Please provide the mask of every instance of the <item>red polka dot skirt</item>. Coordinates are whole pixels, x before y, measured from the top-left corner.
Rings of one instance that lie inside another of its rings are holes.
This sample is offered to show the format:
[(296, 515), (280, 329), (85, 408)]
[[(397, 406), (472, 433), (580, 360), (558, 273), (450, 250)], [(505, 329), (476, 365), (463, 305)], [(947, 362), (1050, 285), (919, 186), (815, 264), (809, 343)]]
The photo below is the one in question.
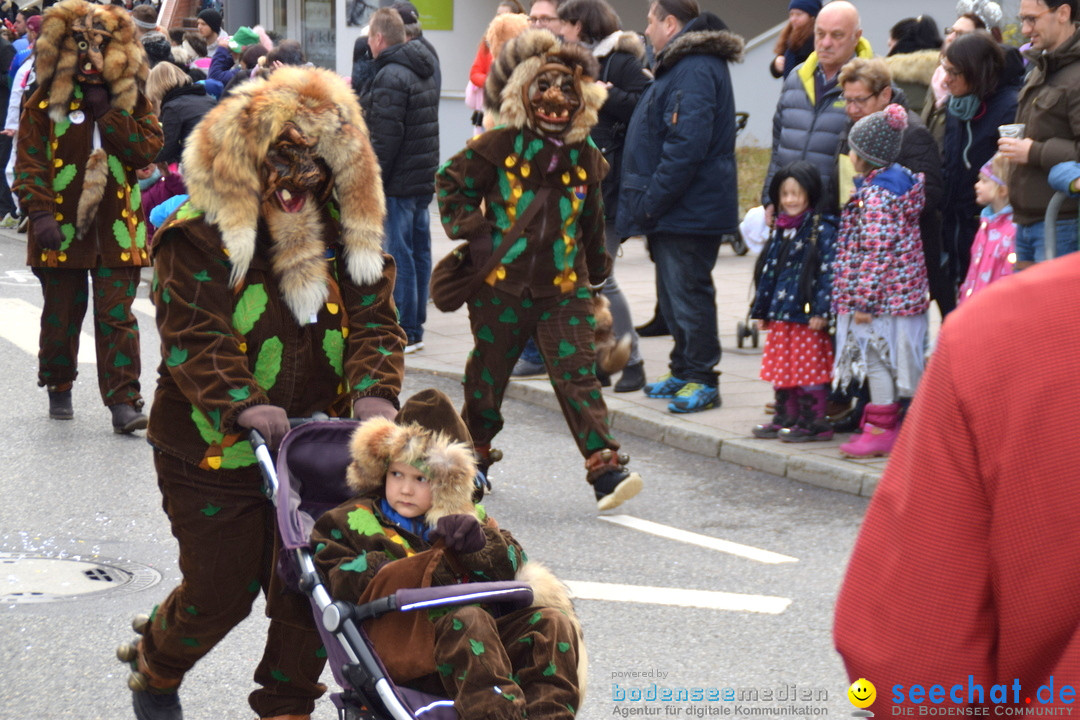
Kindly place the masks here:
[(776, 387), (806, 386), (830, 383), (834, 358), (832, 344), (829, 334), (823, 330), (811, 330), (807, 325), (780, 321), (770, 321), (762, 358), (761, 379), (771, 382)]

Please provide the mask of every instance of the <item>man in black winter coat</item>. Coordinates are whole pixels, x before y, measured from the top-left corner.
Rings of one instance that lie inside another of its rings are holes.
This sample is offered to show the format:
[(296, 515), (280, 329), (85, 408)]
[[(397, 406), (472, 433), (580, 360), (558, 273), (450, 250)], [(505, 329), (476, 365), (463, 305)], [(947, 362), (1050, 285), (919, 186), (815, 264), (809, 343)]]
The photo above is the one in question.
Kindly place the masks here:
[(440, 89), (437, 82), (438, 61), (422, 41), (407, 41), (401, 14), (392, 8), (381, 8), (373, 14), (369, 28), (368, 43), (374, 62), (374, 76), (369, 87), (360, 90), (360, 99), (381, 170), (386, 201), (385, 250), (396, 260), (397, 274), (394, 295), (402, 327), (407, 335), (406, 353), (421, 349), (431, 269), (431, 247), (428, 208), (434, 192), (434, 175), (438, 165), (438, 109)]

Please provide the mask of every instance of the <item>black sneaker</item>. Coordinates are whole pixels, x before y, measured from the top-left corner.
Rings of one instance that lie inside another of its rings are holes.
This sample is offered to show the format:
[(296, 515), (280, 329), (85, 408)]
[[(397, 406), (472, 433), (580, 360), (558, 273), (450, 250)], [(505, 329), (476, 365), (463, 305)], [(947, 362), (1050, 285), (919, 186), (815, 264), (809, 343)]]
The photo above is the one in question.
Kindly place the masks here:
[(183, 713), (177, 692), (154, 693), (148, 690), (132, 692), (134, 714), (138, 720), (183, 720)]
[(603, 511), (612, 509), (637, 495), (643, 487), (643, 481), (638, 473), (629, 471), (622, 467), (618, 467), (607, 471), (594, 480), (593, 484), (598, 510)]
[(646, 378), (643, 361), (635, 364), (627, 365), (623, 370), (620, 379), (615, 383), (614, 392), (619, 393), (633, 392), (642, 389), (646, 383)]
[(121, 404), (109, 406), (112, 416), (112, 424), (114, 432), (118, 434), (130, 434), (136, 430), (145, 429), (148, 423), (148, 419), (146, 415), (137, 410), (131, 405), (124, 403)]

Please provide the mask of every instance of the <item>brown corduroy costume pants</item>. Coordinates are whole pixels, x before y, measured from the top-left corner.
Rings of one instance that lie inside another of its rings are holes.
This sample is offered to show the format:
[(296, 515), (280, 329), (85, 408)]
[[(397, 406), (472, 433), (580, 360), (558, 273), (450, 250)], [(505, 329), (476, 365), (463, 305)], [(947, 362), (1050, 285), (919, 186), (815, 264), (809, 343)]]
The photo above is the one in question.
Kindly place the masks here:
[(550, 608), (531, 607), (496, 618), (482, 608), (466, 605), (439, 619), (435, 627), (435, 661), (445, 689), (454, 700), (459, 717), (475, 720), (572, 720), (580, 703), (580, 690), (577, 685), (578, 641), (576, 633), (568, 617), (560, 611)]
[(464, 378), (465, 401), (462, 415), (476, 445), (488, 445), (503, 427), (501, 404), (513, 368), (528, 337), (534, 336), (545, 363), (564, 417), (582, 456), (588, 459), (592, 453), (607, 448), (617, 450), (620, 446), (610, 432), (607, 409), (595, 370), (595, 319), (592, 313), (591, 294), (586, 287), (565, 295), (535, 300), (503, 293), (485, 284), (467, 304), (475, 346), (467, 361)]
[(139, 329), (131, 308), (139, 281), (141, 267), (78, 269), (34, 267), (32, 271), (41, 283), (43, 299), (39, 345), (39, 386), (61, 386), (75, 381), (78, 369), (78, 351), (82, 324), (89, 302), (87, 276), (89, 272), (93, 294), (93, 314), (99, 388), (104, 404), (108, 406), (125, 403), (140, 407), (142, 403), (139, 379), (141, 367)]
[(250, 706), (262, 717), (311, 713), (315, 700), (327, 690), (318, 681), (325, 663), (325, 651), (316, 629), (307, 597), (288, 589), (274, 570), (281, 543), (276, 532), (273, 507), (261, 491), (261, 480), (257, 467), (212, 472), (155, 450), (155, 461), (164, 508), (180, 547), (179, 564), (183, 581), (152, 614), (150, 626), (141, 644), (141, 656), (154, 677), (177, 681), (250, 613), (253, 602), (260, 590), (266, 594), (266, 612), (270, 622), (264, 653), (253, 679), (263, 687), (249, 695)]

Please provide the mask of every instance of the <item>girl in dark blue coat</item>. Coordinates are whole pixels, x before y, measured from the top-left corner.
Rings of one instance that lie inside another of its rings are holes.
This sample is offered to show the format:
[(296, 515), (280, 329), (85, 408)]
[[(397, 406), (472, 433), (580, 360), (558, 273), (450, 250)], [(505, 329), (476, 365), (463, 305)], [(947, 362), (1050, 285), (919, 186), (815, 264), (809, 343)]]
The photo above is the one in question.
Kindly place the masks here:
[(778, 212), (775, 227), (755, 266), (756, 295), (749, 314), (769, 331), (763, 353), (761, 377), (774, 385), (776, 408), (772, 422), (754, 427), (753, 436), (760, 438), (779, 438), (786, 442), (802, 442), (831, 439), (833, 432), (824, 415), (833, 362), (832, 342), (827, 330), (831, 295), (831, 268), (836, 231), (834, 221), (813, 211), (823, 191), (820, 173), (810, 162), (798, 161), (785, 167), (771, 179), (769, 197)]

